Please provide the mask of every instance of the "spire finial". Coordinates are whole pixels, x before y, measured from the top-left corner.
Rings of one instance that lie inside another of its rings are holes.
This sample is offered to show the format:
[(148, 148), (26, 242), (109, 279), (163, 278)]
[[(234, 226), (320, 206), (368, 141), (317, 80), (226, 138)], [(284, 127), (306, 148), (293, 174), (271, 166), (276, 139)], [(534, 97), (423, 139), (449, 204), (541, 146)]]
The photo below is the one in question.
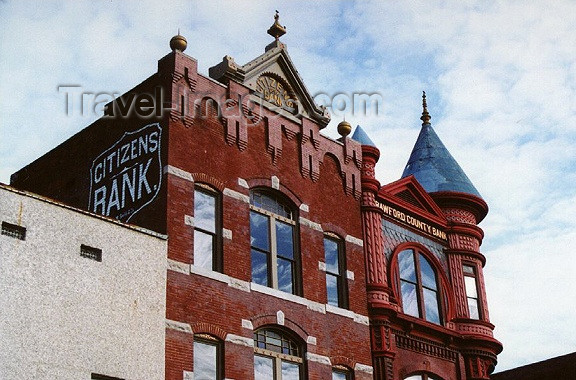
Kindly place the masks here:
[(171, 39), (170, 42), (170, 47), (174, 53), (176, 51), (182, 52), (186, 49), (187, 45), (187, 41), (185, 37), (184, 37), (180, 34), (180, 30), (178, 27), (178, 34)]
[(423, 125), (426, 124), (430, 124), (430, 121), (431, 117), (428, 112), (427, 108), (426, 95), (424, 90), (423, 92), (422, 99), (423, 110), (422, 115), (420, 119), (423, 121)]
[(279, 13), (277, 9), (274, 16), (274, 24), (268, 29), (267, 33), (273, 37), (278, 41), (280, 37), (286, 33), (286, 27), (281, 25), (279, 22)]

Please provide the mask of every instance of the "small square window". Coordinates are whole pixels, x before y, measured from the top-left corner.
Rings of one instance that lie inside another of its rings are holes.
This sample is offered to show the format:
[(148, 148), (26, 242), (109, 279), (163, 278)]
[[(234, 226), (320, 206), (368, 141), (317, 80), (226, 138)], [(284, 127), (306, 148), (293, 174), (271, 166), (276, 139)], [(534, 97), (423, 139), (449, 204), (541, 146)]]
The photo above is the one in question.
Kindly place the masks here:
[(91, 380), (123, 380), (123, 379), (115, 377), (108, 376), (99, 374), (92, 373), (91, 376)]
[(26, 232), (26, 228), (22, 226), (15, 225), (7, 222), (2, 222), (1, 230), (1, 234), (21, 240), (25, 240)]
[(88, 246), (87, 246), (83, 244), (81, 246), (80, 255), (83, 257), (91, 259), (100, 262), (102, 261), (102, 251), (101, 249)]

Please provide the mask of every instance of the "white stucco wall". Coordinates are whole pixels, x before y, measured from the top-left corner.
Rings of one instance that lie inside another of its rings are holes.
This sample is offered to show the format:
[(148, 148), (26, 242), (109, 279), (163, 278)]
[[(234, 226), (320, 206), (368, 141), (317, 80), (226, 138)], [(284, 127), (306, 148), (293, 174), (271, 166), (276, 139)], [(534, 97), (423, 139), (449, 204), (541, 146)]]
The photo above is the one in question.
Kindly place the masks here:
[[(25, 241), (0, 234), (0, 380), (38, 379), (47, 380), (87, 380), (95, 373), (133, 380), (164, 379), (166, 248), (166, 241), (163, 236), (129, 227), (13, 190), (5, 186), (0, 186), (0, 220), (27, 227)], [(102, 263), (80, 256), (80, 244), (102, 249)]]

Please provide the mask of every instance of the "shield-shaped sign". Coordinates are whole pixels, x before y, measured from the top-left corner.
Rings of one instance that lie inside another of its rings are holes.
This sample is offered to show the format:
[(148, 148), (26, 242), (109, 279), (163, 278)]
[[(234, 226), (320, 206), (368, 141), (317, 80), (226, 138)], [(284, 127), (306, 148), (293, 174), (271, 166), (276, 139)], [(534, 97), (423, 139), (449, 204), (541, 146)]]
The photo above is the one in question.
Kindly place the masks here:
[(161, 128), (158, 122), (144, 126), (138, 130), (126, 133), (111, 146), (100, 154), (93, 162), (90, 171), (90, 189), (89, 210), (95, 213), (115, 218), (127, 223), (135, 214), (153, 201), (160, 191), (162, 175), (161, 154)]

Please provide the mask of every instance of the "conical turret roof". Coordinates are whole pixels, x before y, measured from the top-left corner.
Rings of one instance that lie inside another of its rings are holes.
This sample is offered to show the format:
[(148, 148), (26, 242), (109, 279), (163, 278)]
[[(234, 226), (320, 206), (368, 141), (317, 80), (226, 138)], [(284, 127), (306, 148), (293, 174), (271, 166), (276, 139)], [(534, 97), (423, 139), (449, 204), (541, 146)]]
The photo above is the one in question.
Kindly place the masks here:
[(425, 93), (423, 99), (424, 110), (422, 118), (423, 122), (422, 127), (407, 164), (402, 175), (403, 178), (413, 175), (428, 193), (451, 191), (466, 193), (482, 198), (478, 191), (442, 142), (432, 127), (429, 121), (430, 117), (427, 111)]

